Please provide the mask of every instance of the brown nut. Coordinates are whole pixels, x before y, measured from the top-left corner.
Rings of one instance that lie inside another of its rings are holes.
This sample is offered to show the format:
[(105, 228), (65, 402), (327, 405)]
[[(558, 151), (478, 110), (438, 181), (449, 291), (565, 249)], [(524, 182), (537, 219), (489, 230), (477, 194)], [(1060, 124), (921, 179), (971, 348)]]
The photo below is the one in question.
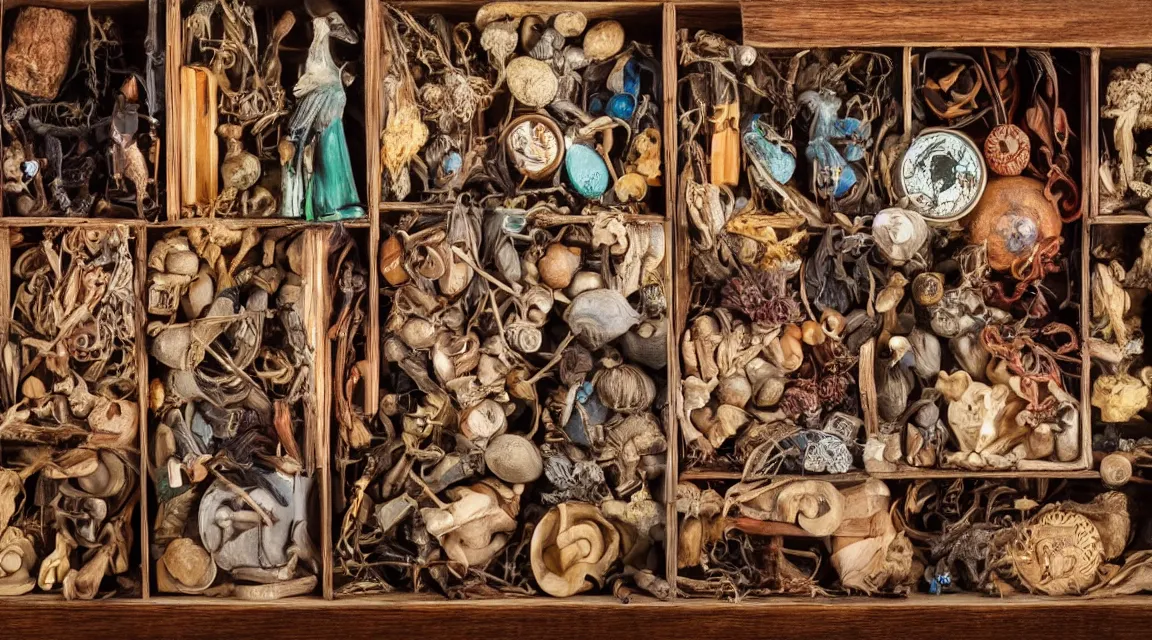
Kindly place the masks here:
[(942, 274), (934, 272), (925, 272), (916, 276), (912, 285), (913, 300), (918, 304), (925, 307), (933, 305), (937, 303), (942, 299), (944, 292), (944, 279)]
[(822, 328), (821, 324), (811, 320), (804, 322), (801, 328), (802, 334), (802, 339), (804, 343), (810, 346), (815, 346), (825, 343), (826, 336)]
[(1030, 158), (1030, 141), (1026, 132), (1018, 126), (1011, 124), (1002, 124), (993, 128), (985, 140), (983, 151), (989, 168), (997, 174), (1004, 176), (1016, 176), (1021, 174), (1027, 166)]

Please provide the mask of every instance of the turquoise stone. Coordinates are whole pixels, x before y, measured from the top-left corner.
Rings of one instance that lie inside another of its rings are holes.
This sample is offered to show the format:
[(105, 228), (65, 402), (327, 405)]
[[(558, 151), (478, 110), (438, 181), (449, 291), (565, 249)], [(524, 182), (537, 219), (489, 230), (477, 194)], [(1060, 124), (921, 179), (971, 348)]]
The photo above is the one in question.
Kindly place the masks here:
[(574, 189), (582, 196), (589, 199), (599, 198), (608, 189), (610, 176), (607, 165), (596, 151), (585, 145), (575, 143), (567, 152), (565, 159), (565, 167), (567, 176)]

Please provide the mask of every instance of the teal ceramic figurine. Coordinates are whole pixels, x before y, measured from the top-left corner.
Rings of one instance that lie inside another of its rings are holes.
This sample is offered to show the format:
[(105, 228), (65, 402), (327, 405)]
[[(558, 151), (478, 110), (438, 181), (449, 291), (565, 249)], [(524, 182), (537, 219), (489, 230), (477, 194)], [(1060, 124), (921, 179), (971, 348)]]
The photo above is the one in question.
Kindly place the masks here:
[(286, 138), (281, 143), (282, 181), (282, 197), (281, 214), (285, 217), (305, 217), (309, 220), (337, 220), (363, 217), (365, 213), (354, 181), (342, 118), (347, 99), (340, 69), (331, 58), (329, 38), (333, 37), (355, 45), (359, 39), (335, 11), (313, 18), (314, 35), (303, 73), (293, 90), (298, 102), (290, 120)]

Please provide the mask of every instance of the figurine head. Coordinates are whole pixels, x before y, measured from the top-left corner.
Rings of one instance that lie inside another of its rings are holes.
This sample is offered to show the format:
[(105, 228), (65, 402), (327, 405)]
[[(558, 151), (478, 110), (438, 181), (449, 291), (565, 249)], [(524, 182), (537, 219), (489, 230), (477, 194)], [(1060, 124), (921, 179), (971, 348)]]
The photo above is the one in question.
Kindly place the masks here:
[[(328, 32), (331, 37), (342, 41), (354, 45), (359, 43), (359, 37), (355, 32), (344, 20), (338, 12), (332, 11), (325, 16), (314, 18), (314, 26), (318, 29), (323, 28), (327, 28)], [(320, 27), (322, 22), (325, 27)]]

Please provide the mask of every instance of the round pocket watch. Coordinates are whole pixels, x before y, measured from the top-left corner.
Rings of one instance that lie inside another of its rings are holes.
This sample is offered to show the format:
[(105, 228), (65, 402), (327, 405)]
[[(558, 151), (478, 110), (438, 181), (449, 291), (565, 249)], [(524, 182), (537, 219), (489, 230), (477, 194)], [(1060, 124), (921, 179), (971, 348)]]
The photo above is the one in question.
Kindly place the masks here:
[(946, 224), (960, 219), (972, 211), (982, 195), (987, 183), (987, 169), (981, 152), (971, 138), (960, 132), (939, 128), (930, 128), (922, 131), (912, 142), (900, 161), (897, 184), (900, 194), (908, 198), (909, 207), (921, 214), (929, 224)]

